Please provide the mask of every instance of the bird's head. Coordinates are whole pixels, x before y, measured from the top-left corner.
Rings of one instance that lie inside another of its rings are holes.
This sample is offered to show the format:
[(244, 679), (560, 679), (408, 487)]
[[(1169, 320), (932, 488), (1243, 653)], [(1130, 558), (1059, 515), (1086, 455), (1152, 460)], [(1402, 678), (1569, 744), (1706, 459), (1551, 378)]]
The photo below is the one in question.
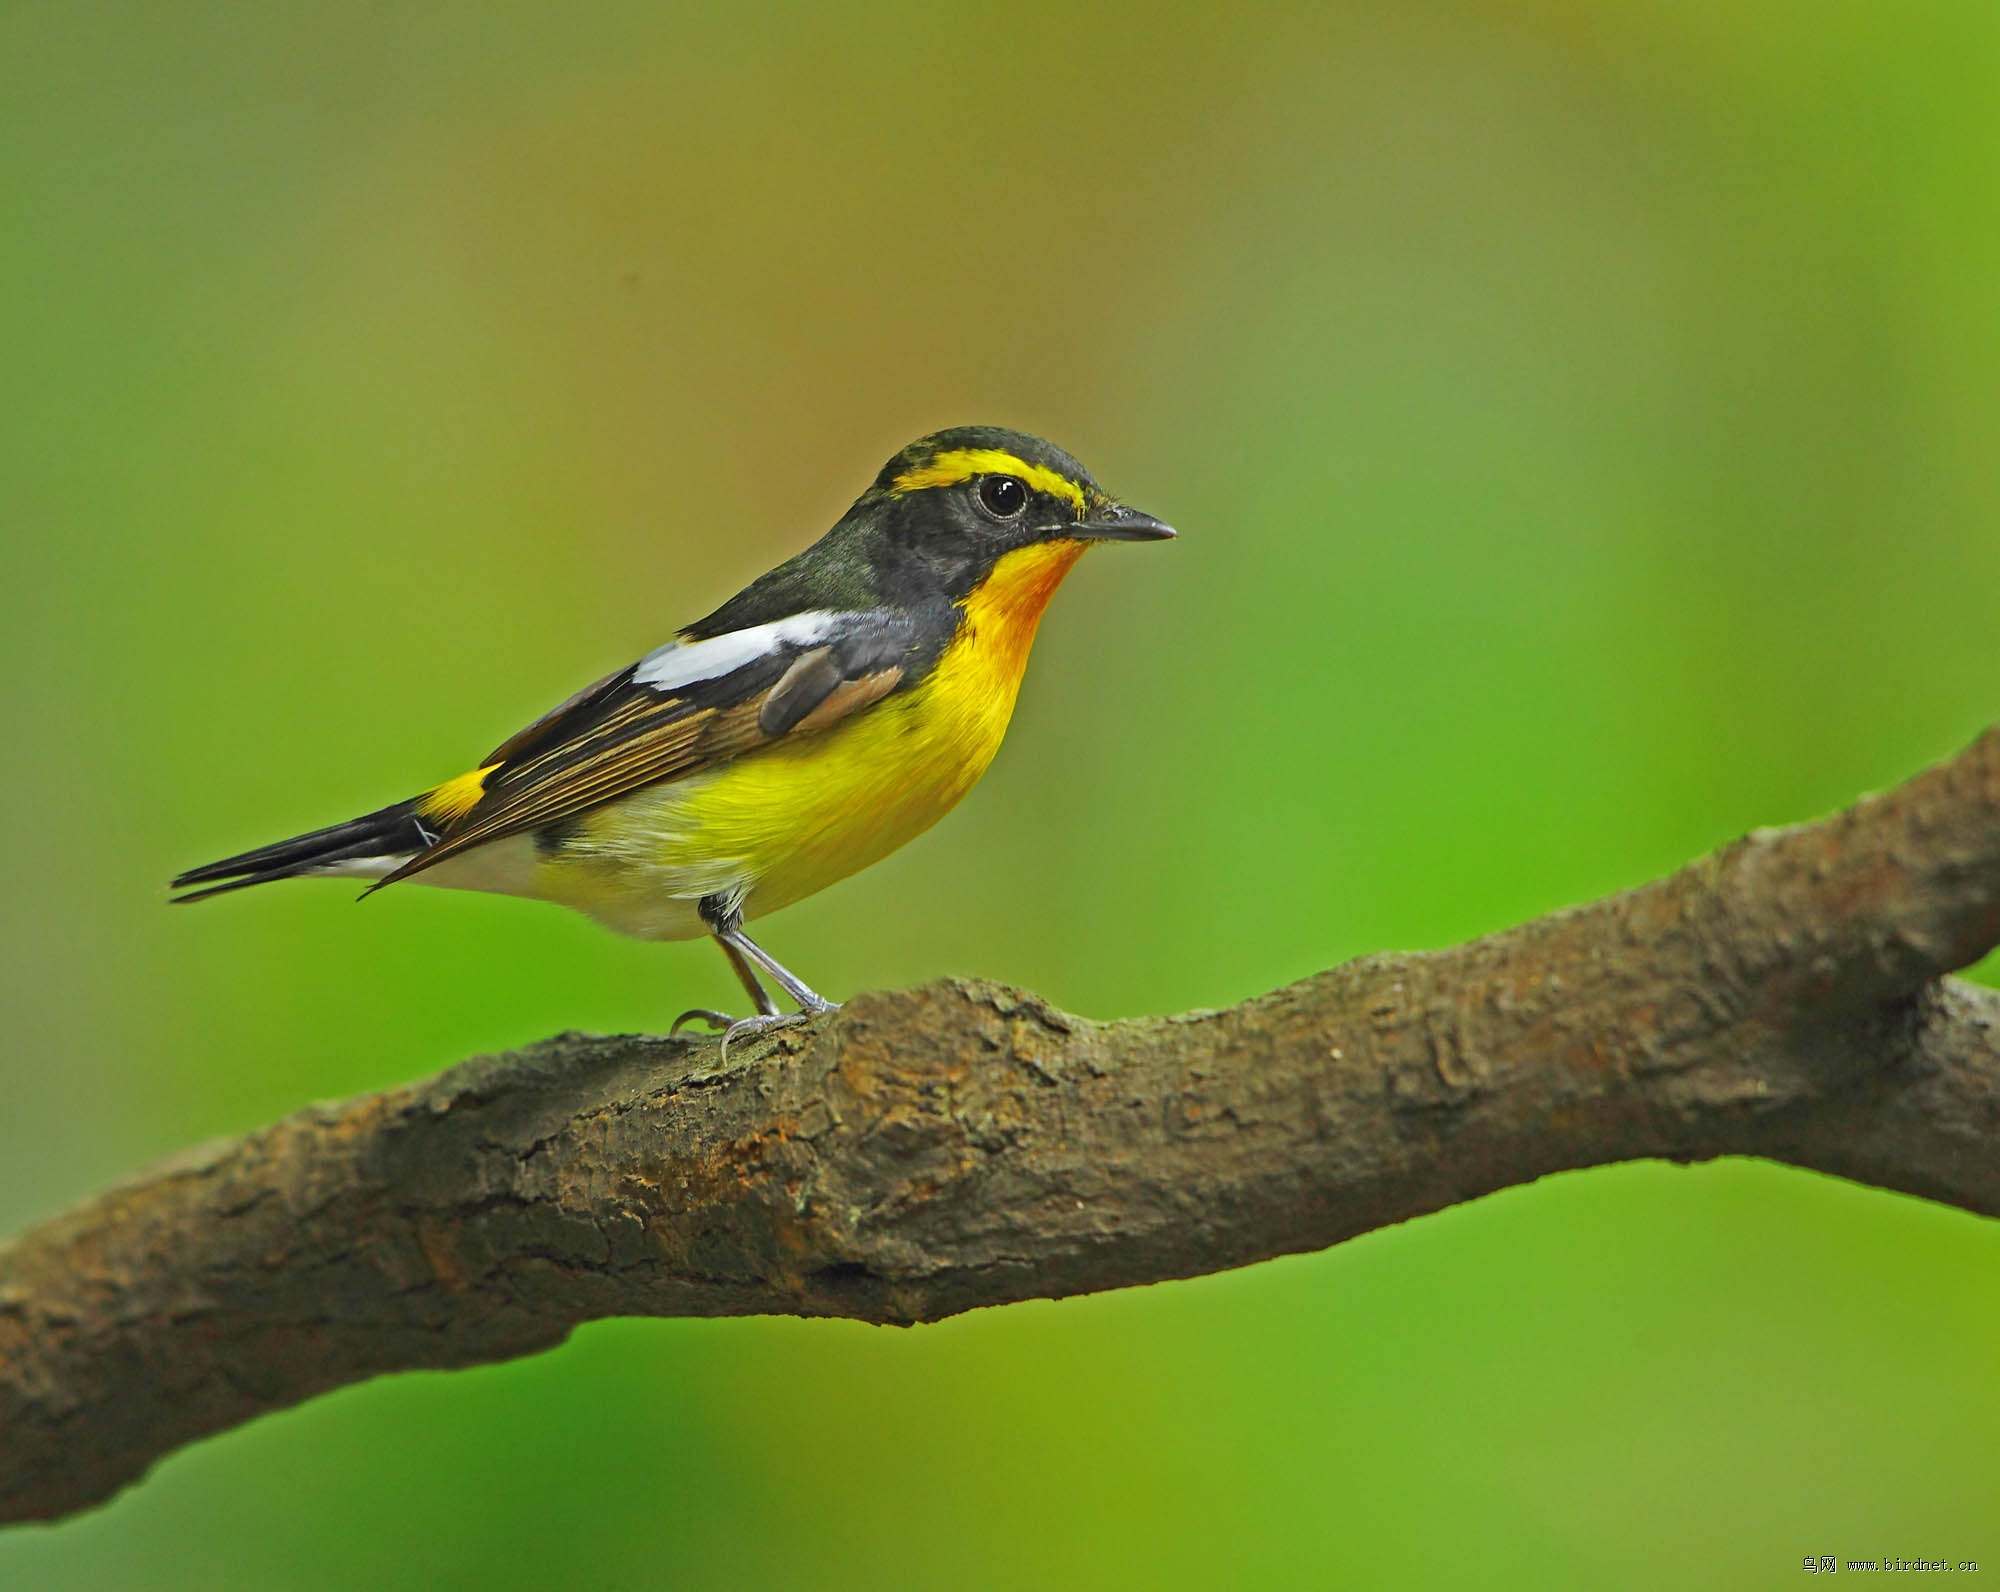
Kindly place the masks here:
[(865, 521), (879, 544), (913, 574), (959, 598), (981, 581), (1009, 554), (1046, 546), (1065, 568), (1087, 546), (1098, 541), (1143, 541), (1174, 537), (1171, 527), (1108, 496), (1078, 461), (1046, 441), (1024, 433), (994, 427), (960, 427), (934, 433), (910, 444), (889, 461), (848, 517)]

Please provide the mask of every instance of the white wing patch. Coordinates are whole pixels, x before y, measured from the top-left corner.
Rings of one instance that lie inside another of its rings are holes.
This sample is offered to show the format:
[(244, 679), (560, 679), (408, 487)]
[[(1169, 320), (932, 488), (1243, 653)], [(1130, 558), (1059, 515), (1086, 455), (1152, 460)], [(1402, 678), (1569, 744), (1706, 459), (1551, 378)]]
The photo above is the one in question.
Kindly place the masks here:
[(309, 867), (305, 871), (318, 876), (371, 880), (383, 878), (412, 859), (415, 851), (388, 855), (354, 858)]
[(809, 646), (823, 640), (838, 628), (842, 615), (828, 611), (810, 611), (703, 640), (688, 642), (672, 641), (641, 658), (632, 677), (634, 683), (667, 694), (698, 681), (715, 679), (727, 675), (786, 645)]

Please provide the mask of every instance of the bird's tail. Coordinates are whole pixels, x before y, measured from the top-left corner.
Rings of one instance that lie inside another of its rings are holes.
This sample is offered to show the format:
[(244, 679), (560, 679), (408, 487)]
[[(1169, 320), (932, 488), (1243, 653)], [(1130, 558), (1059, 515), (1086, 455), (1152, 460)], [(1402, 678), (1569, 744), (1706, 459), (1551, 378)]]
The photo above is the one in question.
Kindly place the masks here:
[(380, 879), (437, 840), (437, 834), (420, 819), (417, 797), (351, 820), (282, 841), (184, 872), (172, 881), (172, 888), (191, 892), (173, 898), (178, 905), (258, 884), (303, 875)]

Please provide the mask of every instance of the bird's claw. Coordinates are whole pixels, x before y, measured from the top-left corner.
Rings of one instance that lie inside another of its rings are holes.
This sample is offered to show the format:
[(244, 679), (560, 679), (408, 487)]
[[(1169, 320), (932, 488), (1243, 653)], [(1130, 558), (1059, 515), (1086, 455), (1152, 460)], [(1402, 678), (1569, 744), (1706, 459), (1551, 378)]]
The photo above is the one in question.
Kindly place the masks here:
[(729, 1046), (732, 1041), (802, 1024), (824, 1013), (839, 1010), (838, 1003), (823, 1000), (816, 1006), (790, 1013), (761, 1014), (739, 1019), (709, 1008), (692, 1008), (676, 1018), (669, 1031), (669, 1037), (677, 1036), (683, 1026), (698, 1020), (721, 1032), (720, 1060), (726, 1060)]
[(714, 1031), (727, 1031), (735, 1021), (729, 1014), (708, 1008), (692, 1008), (679, 1015), (669, 1029), (669, 1037), (676, 1037), (684, 1025), (697, 1021), (705, 1023)]
[(811, 1012), (762, 1012), (753, 1018), (732, 1018), (728, 1012), (717, 1012), (706, 1006), (695, 1006), (674, 1019), (674, 1026), (665, 1031), (668, 1038), (674, 1038), (686, 1023), (704, 1022), (722, 1033), (722, 1060), (729, 1060), (731, 1040), (745, 1040), (783, 1028), (794, 1028), (803, 1022), (811, 1022), (822, 1012), (837, 1012), (841, 1008), (830, 1000)]
[(816, 1013), (802, 1011), (786, 1014), (756, 1015), (733, 1021), (722, 1035), (719, 1060), (726, 1062), (730, 1041), (743, 1037), (755, 1036), (782, 1028), (800, 1025), (810, 1020)]

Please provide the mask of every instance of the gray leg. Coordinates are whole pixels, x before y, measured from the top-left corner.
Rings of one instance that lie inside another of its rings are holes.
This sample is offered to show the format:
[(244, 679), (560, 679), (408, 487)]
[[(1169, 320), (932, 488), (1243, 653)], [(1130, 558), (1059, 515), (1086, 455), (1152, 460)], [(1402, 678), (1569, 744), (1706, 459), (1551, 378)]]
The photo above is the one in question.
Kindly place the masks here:
[(740, 951), (725, 938), (718, 936), (717, 943), (739, 978), (759, 1015), (778, 1015), (779, 1007), (759, 981), (753, 968)]
[[(742, 931), (741, 895), (704, 897), (699, 904), (699, 912), (757, 1008), (756, 1016), (732, 1022), (723, 1014), (706, 1009), (694, 1009), (675, 1021), (674, 1032), (685, 1022), (698, 1018), (725, 1029), (722, 1046), (724, 1060), (731, 1039), (797, 1023), (812, 1015), (837, 1009), (837, 1004), (824, 999), (761, 948)], [(759, 969), (769, 976), (801, 1007), (797, 1014), (783, 1015), (756, 976)]]
[(809, 1013), (818, 1013), (837, 1009), (837, 1004), (824, 999), (756, 944), (739, 926), (717, 935), (723, 944), (771, 977), (802, 1010)]

